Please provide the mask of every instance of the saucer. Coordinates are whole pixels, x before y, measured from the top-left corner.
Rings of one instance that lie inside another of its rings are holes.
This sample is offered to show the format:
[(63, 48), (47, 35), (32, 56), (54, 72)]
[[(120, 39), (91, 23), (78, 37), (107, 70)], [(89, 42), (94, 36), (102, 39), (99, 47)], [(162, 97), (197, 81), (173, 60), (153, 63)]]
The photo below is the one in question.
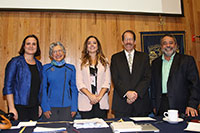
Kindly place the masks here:
[(176, 124), (183, 121), (183, 119), (182, 118), (178, 118), (178, 120), (176, 121), (171, 121), (167, 119), (169, 118), (164, 117), (163, 120), (169, 122), (167, 123)]

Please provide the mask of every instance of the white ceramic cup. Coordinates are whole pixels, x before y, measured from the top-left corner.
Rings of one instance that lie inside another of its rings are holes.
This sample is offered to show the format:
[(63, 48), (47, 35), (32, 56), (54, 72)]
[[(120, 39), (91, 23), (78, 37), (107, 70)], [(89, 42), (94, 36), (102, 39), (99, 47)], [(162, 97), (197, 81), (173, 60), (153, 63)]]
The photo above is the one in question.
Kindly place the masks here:
[(168, 112), (164, 112), (163, 114), (165, 118), (166, 117), (169, 121), (178, 121), (178, 110), (168, 110)]

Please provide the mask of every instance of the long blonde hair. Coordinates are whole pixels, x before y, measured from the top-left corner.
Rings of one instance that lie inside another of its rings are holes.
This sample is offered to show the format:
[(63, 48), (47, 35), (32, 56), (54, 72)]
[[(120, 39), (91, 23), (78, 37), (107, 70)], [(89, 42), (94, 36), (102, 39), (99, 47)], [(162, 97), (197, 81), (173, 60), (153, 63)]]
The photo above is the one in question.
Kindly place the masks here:
[(91, 58), (87, 49), (88, 41), (91, 37), (92, 38), (96, 39), (98, 47), (96, 55), (96, 64), (97, 66), (99, 60), (100, 62), (104, 67), (106, 71), (106, 68), (108, 64), (108, 62), (105, 57), (103, 53), (102, 48), (100, 42), (97, 37), (90, 35), (92, 36), (87, 37), (87, 38), (84, 43), (84, 46), (82, 51), (81, 62), (81, 70), (82, 68), (82, 67), (87, 65), (88, 62), (90, 66), (92, 63), (92, 62)]

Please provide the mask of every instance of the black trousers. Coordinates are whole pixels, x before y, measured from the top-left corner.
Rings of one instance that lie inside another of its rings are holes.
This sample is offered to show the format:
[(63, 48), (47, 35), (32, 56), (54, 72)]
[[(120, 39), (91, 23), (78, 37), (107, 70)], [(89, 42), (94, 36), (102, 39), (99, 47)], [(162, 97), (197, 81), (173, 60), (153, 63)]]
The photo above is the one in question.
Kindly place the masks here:
[[(145, 110), (138, 112), (140, 111), (136, 111), (135, 107), (136, 109), (137, 107), (130, 105), (128, 111), (126, 108), (126, 112), (122, 112), (114, 111), (115, 118), (119, 118), (132, 117), (143, 117), (148, 116), (148, 115), (150, 111), (149, 110)], [(143, 106), (149, 106), (150, 107), (147, 103), (146, 105)]]
[(137, 113), (137, 114), (133, 111), (135, 110), (131, 110), (128, 112), (115, 112), (117, 111), (114, 112), (115, 118), (119, 118), (132, 117), (141, 117), (148, 116), (149, 113), (148, 112), (146, 113), (141, 113), (143, 114)]
[(69, 107), (51, 107), (51, 110), (50, 110), (52, 114), (51, 115), (49, 119), (47, 119), (43, 114), (42, 119), (42, 120), (47, 121), (57, 121), (55, 120), (64, 121), (72, 121), (71, 110), (71, 108)]
[(162, 94), (161, 103), (159, 108), (158, 113), (159, 116), (163, 116), (163, 113), (168, 111), (169, 107), (168, 95), (166, 94)]
[(117, 111), (114, 112), (115, 118), (123, 118), (131, 116), (131, 114), (126, 112), (115, 112)]
[(18, 113), (18, 120), (23, 121), (27, 121), (31, 120), (35, 121), (39, 119), (38, 114), (38, 106), (29, 107), (27, 106), (19, 105), (15, 105), (15, 107)]
[(80, 114), (82, 119), (99, 118), (107, 119), (105, 118), (107, 118), (107, 114), (108, 110), (104, 110), (100, 109), (99, 104), (98, 102), (97, 104), (96, 104), (92, 106), (92, 110), (88, 111), (79, 111)]

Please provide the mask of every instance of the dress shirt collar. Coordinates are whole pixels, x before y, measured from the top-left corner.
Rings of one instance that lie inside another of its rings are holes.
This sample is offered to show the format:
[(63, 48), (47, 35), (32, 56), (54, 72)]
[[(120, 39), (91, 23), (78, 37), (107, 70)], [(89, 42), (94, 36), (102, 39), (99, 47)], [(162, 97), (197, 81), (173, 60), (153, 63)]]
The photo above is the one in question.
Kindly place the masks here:
[[(134, 56), (135, 50), (134, 49), (130, 52), (132, 59)], [(124, 49), (126, 57), (128, 57), (129, 52), (128, 52), (125, 50)]]
[[(171, 56), (169, 61), (173, 61), (174, 57), (176, 53), (176, 52)], [(167, 61), (164, 56), (164, 54), (162, 54), (162, 59), (163, 61)]]

